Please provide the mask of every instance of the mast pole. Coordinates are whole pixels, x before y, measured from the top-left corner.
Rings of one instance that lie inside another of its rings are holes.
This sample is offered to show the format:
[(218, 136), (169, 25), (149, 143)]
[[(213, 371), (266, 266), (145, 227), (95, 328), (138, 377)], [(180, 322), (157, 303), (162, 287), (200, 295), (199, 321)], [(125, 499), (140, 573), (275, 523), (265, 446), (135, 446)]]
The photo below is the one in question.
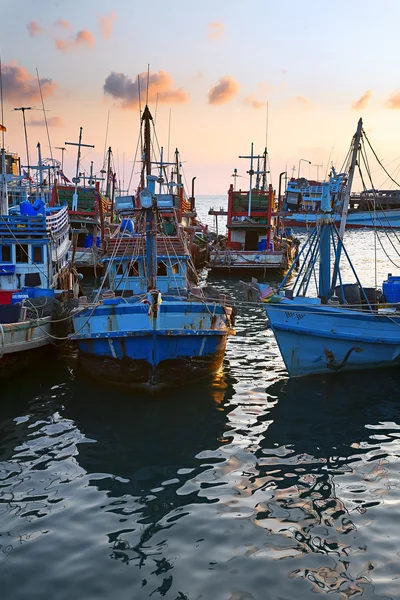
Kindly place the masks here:
[(357, 129), (353, 139), (353, 149), (352, 156), (343, 204), (341, 221), (339, 231), (339, 238), (335, 258), (335, 262), (332, 277), (332, 281), (330, 290), (330, 294), (332, 294), (335, 288), (339, 271), (340, 258), (343, 245), (343, 239), (346, 225), (349, 203), (355, 168), (357, 161), (357, 155), (359, 148), (362, 132), (362, 119), (360, 118), (358, 122)]
[(1, 149), (1, 162), (2, 182), (1, 203), (0, 207), (2, 215), (9, 215), (8, 202), (7, 178), (6, 175), (5, 152), (4, 146)]
[(351, 190), (354, 174), (359, 146), (362, 133), (362, 119), (360, 118), (358, 122), (357, 129), (354, 137), (352, 158), (349, 172), (348, 181), (346, 186), (345, 197), (343, 203), (342, 215), (339, 232), (340, 239), (343, 240), (346, 224)]
[(76, 211), (78, 207), (78, 198), (77, 187), (80, 181), (79, 174), (79, 166), (81, 154), (81, 147), (88, 147), (93, 148), (96, 146), (87, 144), (82, 144), (81, 139), (82, 141), (82, 127), (80, 127), (79, 139), (78, 143), (65, 142), (65, 145), (73, 145), (78, 146), (76, 173), (75, 177), (72, 180), (75, 185), (75, 188), (73, 196), (72, 207), (72, 211)]
[(254, 174), (253, 165), (253, 161), (254, 157), (253, 152), (253, 143), (251, 143), (251, 152), (250, 156), (239, 156), (239, 158), (250, 158), (250, 170), (246, 172), (250, 175), (249, 188), (249, 192), (248, 211), (248, 215), (250, 218), (251, 214), (252, 192), (252, 178)]

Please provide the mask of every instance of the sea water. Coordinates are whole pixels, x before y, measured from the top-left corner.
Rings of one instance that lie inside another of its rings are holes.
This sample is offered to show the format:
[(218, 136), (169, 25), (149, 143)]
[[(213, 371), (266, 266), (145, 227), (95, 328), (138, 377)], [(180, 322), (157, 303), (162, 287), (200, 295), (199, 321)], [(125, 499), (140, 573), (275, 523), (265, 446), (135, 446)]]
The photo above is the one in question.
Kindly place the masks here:
[[(42, 364), (2, 384), (0, 410), (0, 599), (5, 600), (128, 600), (162, 598), (170, 600), (300, 600), (360, 598), (400, 598), (400, 373), (398, 369), (342, 373), (330, 376), (289, 380), (261, 305), (243, 304), (238, 280), (211, 278), (213, 285), (232, 294), (238, 302), (237, 335), (229, 339), (222, 369), (211, 379), (154, 396), (109, 388), (81, 374), (74, 351), (48, 357)], [(391, 261), (400, 263), (392, 246), (381, 238), (388, 255), (379, 254), (373, 231), (346, 232), (346, 243), (366, 285), (375, 285), (374, 257), (376, 253), (383, 280), (389, 272), (400, 274)], [(208, 206), (223, 200), (200, 198), (197, 209), (207, 218)]]

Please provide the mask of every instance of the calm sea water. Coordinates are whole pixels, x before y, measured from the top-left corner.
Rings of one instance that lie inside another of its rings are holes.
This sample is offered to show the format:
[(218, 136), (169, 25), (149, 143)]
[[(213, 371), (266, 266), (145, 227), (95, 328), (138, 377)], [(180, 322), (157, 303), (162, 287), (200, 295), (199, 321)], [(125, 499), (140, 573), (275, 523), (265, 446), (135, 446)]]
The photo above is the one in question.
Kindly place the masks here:
[[(151, 397), (139, 393), (116, 391), (85, 377), (78, 369), (74, 352), (48, 358), (47, 362), (2, 385), (0, 413), (0, 598), (6, 600), (84, 600), (166, 598), (173, 600), (284, 600), (325, 598), (399, 599), (400, 590), (400, 371), (393, 369), (289, 381), (261, 307), (240, 305), (236, 337), (230, 338), (223, 366), (213, 379)], [(374, 238), (372, 232), (361, 231), (348, 234), (349, 250), (359, 250), (357, 264), (373, 284)], [(230, 279), (212, 281), (240, 300), (238, 281)], [(386, 257), (380, 259), (385, 274), (396, 269)], [(210, 198), (199, 199), (206, 220)]]

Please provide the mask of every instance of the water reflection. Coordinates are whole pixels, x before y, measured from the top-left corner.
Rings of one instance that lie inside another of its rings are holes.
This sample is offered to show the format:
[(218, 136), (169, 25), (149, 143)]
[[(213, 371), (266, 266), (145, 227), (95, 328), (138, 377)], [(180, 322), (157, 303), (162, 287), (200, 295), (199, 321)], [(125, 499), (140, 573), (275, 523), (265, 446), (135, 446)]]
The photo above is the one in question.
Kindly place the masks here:
[(212, 381), (151, 398), (102, 386), (76, 373), (73, 360), (55, 365), (44, 379), (38, 371), (27, 374), (24, 380), (3, 386), (4, 400), (0, 408), (0, 558), (7, 567), (0, 569), (0, 582), (6, 598), (46, 597), (51, 588), (53, 600), (63, 600), (71, 597), (137, 599), (161, 596), (168, 598), (250, 598), (315, 599), (315, 593), (330, 594), (330, 598), (396, 598), (398, 577), (399, 506), (400, 373), (394, 370), (345, 374), (332, 377), (292, 380), (282, 379), (264, 354), (274, 346), (256, 322), (258, 308), (249, 307), (238, 316), (238, 336), (231, 341), (224, 366)]

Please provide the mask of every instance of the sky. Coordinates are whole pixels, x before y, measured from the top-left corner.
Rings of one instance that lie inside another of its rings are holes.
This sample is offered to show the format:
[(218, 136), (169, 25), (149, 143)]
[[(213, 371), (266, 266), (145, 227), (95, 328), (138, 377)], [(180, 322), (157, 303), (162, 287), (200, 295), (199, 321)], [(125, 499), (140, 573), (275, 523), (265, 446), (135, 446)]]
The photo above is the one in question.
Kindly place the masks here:
[[(135, 161), (141, 110), (147, 101), (155, 121), (158, 144), (164, 148), (164, 157), (172, 161), (175, 148), (179, 148), (185, 182), (190, 192), (192, 180), (195, 176), (195, 195), (227, 193), (235, 167), (240, 177), (237, 186), (247, 189), (249, 161), (238, 156), (248, 156), (253, 142), (256, 156), (268, 149), (270, 182), (277, 190), (280, 172), (323, 180), (333, 163), (340, 170), (360, 117), (373, 149), (395, 180), (400, 167), (399, 121), (400, 117), (400, 75), (398, 65), (398, 29), (400, 21), (399, 0), (273, 0), (145, 0), (95, 0), (41, 1), (21, 0), (17, 3), (1, 1), (0, 42), (3, 99), (1, 122), (7, 129), (4, 135), (6, 150), (20, 154), (22, 165), (27, 163), (22, 111), (14, 108), (33, 107), (25, 112), (30, 164), (37, 164), (37, 145), (40, 141), (42, 157), (64, 158), (64, 174), (71, 179), (75, 175), (77, 148), (64, 142), (77, 142), (82, 127), (82, 143), (95, 146), (82, 148), (81, 170), (89, 173), (91, 161), (96, 174), (103, 168), (105, 149), (111, 146), (117, 178), (126, 190), (132, 174), (131, 191), (137, 187), (139, 166)], [(374, 186), (390, 188), (394, 185), (377, 165), (370, 165)]]

